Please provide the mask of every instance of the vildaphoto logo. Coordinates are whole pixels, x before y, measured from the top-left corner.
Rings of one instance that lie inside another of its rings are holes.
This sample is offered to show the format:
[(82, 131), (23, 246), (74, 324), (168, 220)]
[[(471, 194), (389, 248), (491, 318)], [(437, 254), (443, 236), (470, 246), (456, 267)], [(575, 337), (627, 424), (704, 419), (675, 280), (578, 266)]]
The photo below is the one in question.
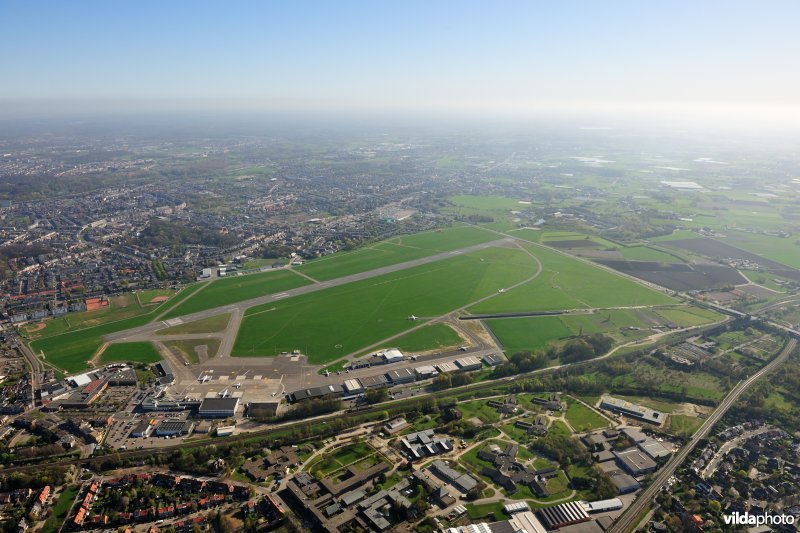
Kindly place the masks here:
[(736, 512), (732, 514), (725, 514), (723, 517), (725, 525), (761, 526), (766, 525), (794, 525), (796, 521), (795, 516), (786, 514), (769, 514), (757, 515), (746, 512), (742, 513)]

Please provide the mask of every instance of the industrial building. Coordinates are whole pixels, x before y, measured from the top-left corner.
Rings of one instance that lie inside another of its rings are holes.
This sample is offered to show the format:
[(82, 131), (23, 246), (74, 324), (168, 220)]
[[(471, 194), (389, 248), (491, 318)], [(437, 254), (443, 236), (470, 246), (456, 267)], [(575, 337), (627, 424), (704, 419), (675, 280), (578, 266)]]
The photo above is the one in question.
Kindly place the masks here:
[(364, 387), (358, 379), (347, 379), (343, 384), (344, 394), (349, 395), (358, 394), (364, 391)]
[(169, 363), (165, 360), (162, 360), (154, 365), (154, 369), (159, 375), (159, 385), (168, 385), (172, 384), (175, 380), (174, 373)]
[(175, 421), (165, 420), (156, 427), (155, 434), (160, 437), (171, 437), (191, 434), (192, 430), (194, 429), (195, 423), (191, 421)]
[(154, 427), (149, 420), (145, 420), (136, 425), (131, 431), (130, 436), (135, 438), (148, 437), (152, 434)]
[(386, 373), (387, 379), (393, 384), (399, 384), (412, 382), (416, 380), (416, 374), (411, 369), (407, 368), (402, 368), (400, 369), (392, 370)]
[(600, 402), (600, 407), (622, 415), (656, 425), (661, 425), (666, 418), (665, 413), (651, 409), (620, 399), (606, 395), (602, 395)]
[(340, 396), (343, 394), (344, 390), (342, 386), (337, 384), (331, 384), (333, 385), (328, 385), (295, 391), (288, 396), (288, 400), (291, 402), (295, 402), (310, 399), (320, 398), (331, 395), (334, 396)]
[(558, 529), (566, 526), (588, 521), (590, 520), (589, 516), (581, 503), (573, 501), (538, 510), (538, 516), (544, 526), (549, 530)]
[(633, 476), (643, 475), (656, 470), (657, 466), (656, 462), (648, 455), (638, 448), (631, 448), (620, 452), (613, 452), (615, 456), (618, 465)]
[(458, 368), (464, 371), (471, 371), (478, 370), (482, 368), (482, 364), (480, 360), (474, 356), (470, 356), (454, 360)]
[(239, 406), (240, 399), (236, 397), (228, 397), (226, 398), (205, 398), (200, 405), (198, 412), (201, 417), (217, 418), (218, 417), (234, 417)]
[(610, 499), (592, 502), (582, 502), (584, 508), (587, 513), (591, 514), (607, 512), (623, 509), (623, 502), (618, 498)]
[(459, 369), (454, 363), (448, 362), (443, 362), (445, 363), (440, 363), (436, 365), (436, 367), (440, 373), (453, 372), (457, 371)]
[(374, 376), (368, 376), (359, 378), (360, 382), (365, 389), (370, 388), (377, 388), (387, 386), (388, 381), (385, 375), (378, 375)]
[(423, 365), (414, 369), (416, 373), (419, 377), (419, 379), (427, 379), (435, 377), (438, 373), (435, 367), (431, 365)]

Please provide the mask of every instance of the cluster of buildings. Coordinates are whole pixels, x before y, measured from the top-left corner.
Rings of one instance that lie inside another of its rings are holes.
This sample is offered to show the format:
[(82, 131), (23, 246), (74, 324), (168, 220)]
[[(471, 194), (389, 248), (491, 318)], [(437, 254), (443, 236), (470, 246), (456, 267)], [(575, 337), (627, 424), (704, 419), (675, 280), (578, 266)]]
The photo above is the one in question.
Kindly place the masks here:
[[(250, 500), (251, 494), (247, 486), (218, 481), (207, 481), (191, 477), (162, 474), (139, 473), (126, 475), (101, 482), (92, 481), (86, 484), (82, 494), (81, 503), (67, 522), (71, 529), (93, 529), (137, 523), (146, 523), (188, 515), (220, 506), (234, 501), (245, 502)], [(156, 506), (148, 505), (145, 500), (135, 500), (125, 509), (115, 509), (110, 507), (107, 497), (108, 491), (131, 486), (141, 487), (148, 486), (156, 489), (161, 495)], [(206, 517), (198, 516), (187, 522), (174, 525), (179, 530), (184, 527), (191, 529), (194, 524), (203, 524)]]
[(492, 468), (486, 467), (482, 468), (481, 474), (491, 479), (496, 484), (502, 487), (511, 494), (517, 491), (518, 485), (527, 486), (535, 496), (545, 498), (550, 495), (546, 487), (547, 480), (558, 476), (558, 471), (554, 468), (535, 469), (526, 466), (517, 460), (518, 444), (508, 444), (502, 448), (496, 444), (490, 444), (478, 453), (479, 458), (492, 464)]
[[(627, 427), (620, 430), (612, 429), (605, 429), (588, 434), (581, 438), (584, 445), (588, 448), (601, 471), (605, 473), (616, 487), (620, 494), (630, 493), (639, 489), (641, 485), (639, 480), (644, 476), (658, 469), (673, 452), (672, 447), (647, 435), (638, 428), (634, 427)], [(622, 439), (634, 445), (620, 450), (618, 443)]]
[[(405, 367), (393, 369), (383, 373), (346, 379), (340, 384), (332, 384), (302, 389), (293, 392), (287, 395), (286, 399), (291, 403), (307, 400), (333, 396), (347, 398), (353, 398), (372, 388), (389, 387), (410, 383), (419, 380), (429, 379), (441, 373), (447, 372), (480, 370), (483, 366), (482, 360), (472, 356), (467, 356), (456, 359), (452, 362), (444, 362), (433, 365), (422, 365), (414, 367)], [(372, 357), (358, 360), (351, 363), (351, 369), (369, 368), (373, 366), (401, 362), (408, 359), (400, 350), (394, 349), (383, 351)], [(375, 359), (374, 363), (369, 361)]]
[(401, 448), (407, 457), (412, 461), (449, 452), (453, 450), (453, 445), (449, 438), (445, 437), (436, 437), (433, 429), (428, 429), (417, 432), (410, 433), (400, 439)]

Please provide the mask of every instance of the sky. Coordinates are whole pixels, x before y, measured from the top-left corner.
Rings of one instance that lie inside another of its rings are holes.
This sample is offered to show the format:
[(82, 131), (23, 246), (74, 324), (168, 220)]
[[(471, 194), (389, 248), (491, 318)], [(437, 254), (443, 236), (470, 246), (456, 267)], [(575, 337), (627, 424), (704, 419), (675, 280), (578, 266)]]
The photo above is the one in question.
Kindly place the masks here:
[(79, 1), (0, 0), (0, 111), (38, 110), (43, 113), (69, 109), (126, 110), (190, 109), (249, 110), (315, 110), (421, 112), (434, 110), (515, 114), (538, 110), (606, 109), (635, 113), (647, 110), (726, 113), (731, 110), (786, 116), (800, 108), (800, 1), (782, 1), (602, 1), (544, 0), (475, 2), (434, 0), (310, 1)]

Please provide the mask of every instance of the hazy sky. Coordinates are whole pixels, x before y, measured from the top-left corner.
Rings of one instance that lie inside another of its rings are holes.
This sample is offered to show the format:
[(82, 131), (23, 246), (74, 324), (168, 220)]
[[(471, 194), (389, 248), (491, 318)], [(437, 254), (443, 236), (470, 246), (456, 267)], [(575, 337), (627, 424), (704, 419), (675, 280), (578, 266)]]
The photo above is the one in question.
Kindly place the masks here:
[(87, 105), (102, 107), (217, 106), (221, 108), (401, 110), (454, 109), (514, 111), (558, 106), (644, 107), (682, 105), (786, 108), (800, 105), (800, 1), (577, 1), (565, 0), (505, 2), (340, 0), (267, 2), (187, 1), (0, 1), (0, 51), (0, 103), (34, 107)]

